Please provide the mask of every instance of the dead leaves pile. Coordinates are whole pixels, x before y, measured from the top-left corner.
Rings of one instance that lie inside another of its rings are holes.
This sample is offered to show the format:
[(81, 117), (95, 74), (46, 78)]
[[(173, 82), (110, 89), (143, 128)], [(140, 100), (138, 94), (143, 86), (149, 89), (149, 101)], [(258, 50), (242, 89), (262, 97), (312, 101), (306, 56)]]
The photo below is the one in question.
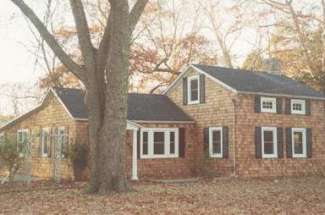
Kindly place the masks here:
[[(61, 185), (56, 189), (40, 189), (36, 185), (28, 191), (24, 192), (16, 192), (0, 193), (0, 214), (325, 214), (325, 178), (321, 177), (303, 177), (301, 178), (263, 179), (251, 179), (217, 178), (213, 180), (200, 180), (199, 182), (179, 184), (163, 184), (141, 183), (133, 186), (135, 191), (124, 194), (113, 194), (109, 196), (88, 195), (84, 193), (84, 185), (76, 184), (78, 185), (69, 184)], [(48, 186), (58, 186), (49, 184)]]

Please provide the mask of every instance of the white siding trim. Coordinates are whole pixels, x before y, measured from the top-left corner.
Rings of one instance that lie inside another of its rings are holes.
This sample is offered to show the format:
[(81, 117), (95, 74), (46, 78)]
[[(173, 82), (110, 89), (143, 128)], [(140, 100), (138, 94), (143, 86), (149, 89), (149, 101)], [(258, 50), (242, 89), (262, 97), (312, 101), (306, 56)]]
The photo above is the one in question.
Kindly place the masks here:
[[(209, 156), (213, 158), (223, 158), (223, 128), (221, 127), (210, 127), (209, 130)], [(220, 133), (220, 145), (221, 143), (220, 147), (221, 151), (220, 153), (213, 153), (213, 131), (219, 131)]]
[[(305, 115), (306, 113), (306, 101), (301, 99), (291, 99), (291, 108), (290, 106), (291, 110), (291, 114)], [(302, 110), (301, 111), (297, 110), (294, 110), (293, 108), (294, 104), (300, 104), (302, 108)]]
[[(277, 128), (275, 127), (262, 127), (262, 136), (261, 134), (262, 141), (261, 139), (262, 147), (262, 158), (278, 158), (278, 149), (277, 144), (278, 146), (277, 133)], [(273, 154), (265, 154), (264, 151), (264, 131), (272, 131), (273, 133), (273, 152), (274, 150)]]
[[(307, 158), (307, 133), (306, 128), (292, 128), (292, 157), (295, 158)], [(301, 154), (296, 154), (294, 148), (294, 143), (295, 145), (294, 138), (294, 132), (301, 132), (303, 135), (303, 153)]]
[[(143, 128), (141, 129), (140, 140), (140, 158), (143, 159), (150, 159), (169, 158), (178, 158), (179, 156), (179, 129), (177, 128)], [(163, 155), (154, 155), (154, 139), (153, 141), (154, 132), (164, 132), (164, 142), (165, 140), (164, 146), (164, 150), (165, 154)], [(174, 154), (170, 154), (169, 148), (170, 146), (170, 132), (175, 132), (175, 152)], [(144, 155), (143, 152), (143, 134), (144, 132), (148, 132), (148, 154)]]

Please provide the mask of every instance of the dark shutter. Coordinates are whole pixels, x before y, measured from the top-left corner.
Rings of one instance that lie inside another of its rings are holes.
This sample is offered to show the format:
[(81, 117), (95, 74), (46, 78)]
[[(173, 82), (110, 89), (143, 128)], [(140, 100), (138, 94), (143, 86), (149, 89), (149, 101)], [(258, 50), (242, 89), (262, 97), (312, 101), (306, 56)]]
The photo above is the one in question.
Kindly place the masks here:
[(204, 128), (203, 131), (203, 152), (205, 157), (209, 157), (209, 128)]
[(311, 115), (311, 104), (310, 100), (305, 100), (306, 111), (306, 115), (309, 116)]
[(223, 127), (223, 131), (222, 129), (223, 133), (223, 158), (227, 159), (229, 156), (229, 128), (227, 127)]
[(292, 158), (292, 128), (288, 128), (287, 127), (286, 132), (287, 145), (286, 148), (287, 158)]
[(312, 157), (312, 147), (313, 143), (312, 138), (312, 130), (311, 128), (307, 128), (306, 136), (307, 142), (307, 157), (310, 158)]
[(200, 76), (200, 103), (205, 103), (205, 76), (206, 75), (202, 74)]
[(187, 77), (184, 77), (183, 80), (183, 104), (186, 105), (187, 105), (188, 97), (187, 97), (188, 95), (188, 91), (187, 93), (188, 88), (187, 83), (188, 85), (187, 81)]
[(51, 157), (52, 155), (52, 148), (54, 144), (54, 128), (50, 128), (49, 133), (49, 139), (48, 139), (49, 141), (47, 145), (48, 149), (48, 157)]
[(39, 156), (42, 157), (42, 143), (43, 131), (41, 127), (40, 126), (39, 137)]
[(184, 158), (185, 156), (185, 150), (186, 146), (185, 145), (185, 128), (179, 128), (179, 157)]
[(257, 159), (261, 159), (262, 157), (262, 131), (261, 127), (256, 127), (255, 130), (255, 155)]
[(277, 114), (282, 114), (282, 98), (276, 98), (276, 106)]
[(140, 139), (141, 132), (140, 128), (137, 132), (137, 158), (140, 159), (140, 154), (141, 150), (140, 146), (141, 142), (140, 144), (141, 137)]
[(261, 97), (257, 95), (256, 97), (255, 95), (255, 113), (260, 113), (261, 111)]
[(287, 98), (285, 100), (285, 114), (291, 114), (291, 99)]
[(284, 157), (283, 153), (284, 137), (283, 132), (283, 128), (277, 128), (277, 146), (278, 154), (278, 158), (282, 158)]

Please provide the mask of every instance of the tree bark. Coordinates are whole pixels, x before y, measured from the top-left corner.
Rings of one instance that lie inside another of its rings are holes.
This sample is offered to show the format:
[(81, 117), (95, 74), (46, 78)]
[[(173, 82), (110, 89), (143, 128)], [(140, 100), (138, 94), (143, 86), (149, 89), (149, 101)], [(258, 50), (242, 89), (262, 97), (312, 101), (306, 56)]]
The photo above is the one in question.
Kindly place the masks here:
[(128, 190), (127, 178), (125, 168), (126, 163), (125, 142), (127, 114), (129, 52), (132, 32), (140, 17), (148, 0), (137, 0), (130, 13), (128, 0), (109, 0), (111, 6), (109, 19), (102, 40), (97, 51), (93, 46), (89, 32), (89, 28), (86, 17), (83, 5), (81, 0), (69, 0), (75, 21), (80, 48), (84, 64), (83, 66), (76, 64), (58, 44), (54, 37), (47, 30), (45, 26), (23, 0), (11, 0), (33, 24), (43, 38), (65, 66), (82, 80), (86, 87), (86, 101), (88, 112), (89, 140), (90, 150), (90, 161), (91, 171), (89, 191), (105, 194), (112, 192), (124, 192)]

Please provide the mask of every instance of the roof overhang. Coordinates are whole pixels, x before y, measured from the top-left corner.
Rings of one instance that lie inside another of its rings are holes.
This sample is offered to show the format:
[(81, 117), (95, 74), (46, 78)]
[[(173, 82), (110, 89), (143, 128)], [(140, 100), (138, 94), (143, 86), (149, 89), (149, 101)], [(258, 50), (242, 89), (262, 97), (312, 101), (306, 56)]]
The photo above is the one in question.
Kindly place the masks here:
[(163, 94), (167, 94), (190, 69), (192, 69), (197, 72), (205, 75), (226, 89), (236, 94), (237, 94), (258, 95), (283, 97), (294, 98), (308, 99), (321, 100), (325, 101), (325, 97), (302, 96), (296, 95), (283, 94), (259, 92), (240, 91), (226, 84), (220, 80), (215, 77), (212, 76), (194, 65), (187, 65), (182, 68), (180, 74), (170, 85), (163, 93)]
[(207, 77), (208, 77), (212, 80), (220, 85), (226, 89), (229, 90), (234, 93), (238, 93), (237, 90), (228, 85), (216, 78), (212, 76), (206, 72), (198, 68), (194, 65), (189, 65), (182, 67), (180, 74), (170, 85), (163, 93), (165, 95), (168, 93), (189, 70), (190, 69), (192, 69), (197, 72), (201, 74), (203, 74)]

